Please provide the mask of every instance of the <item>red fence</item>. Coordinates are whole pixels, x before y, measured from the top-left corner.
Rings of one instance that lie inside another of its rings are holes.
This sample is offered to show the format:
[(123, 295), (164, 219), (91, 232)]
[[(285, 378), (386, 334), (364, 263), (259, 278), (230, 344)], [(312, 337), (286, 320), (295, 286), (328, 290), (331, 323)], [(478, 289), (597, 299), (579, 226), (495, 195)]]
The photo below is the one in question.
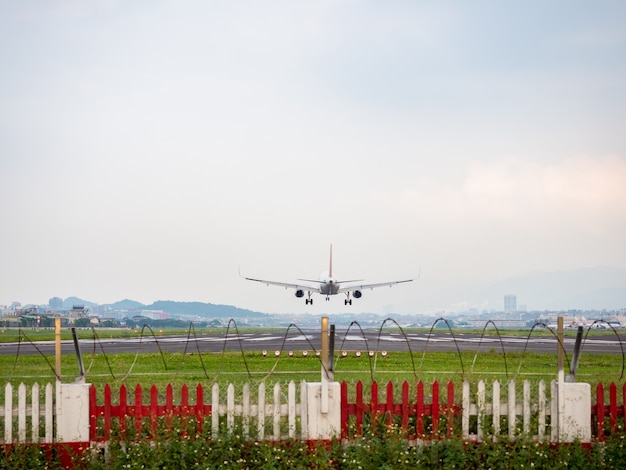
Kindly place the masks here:
[(626, 382), (622, 387), (621, 405), (618, 405), (617, 393), (618, 389), (615, 383), (611, 383), (609, 387), (609, 403), (605, 405), (605, 392), (603, 384), (599, 383), (596, 388), (596, 405), (592, 405), (591, 415), (592, 419), (593, 432), (596, 438), (599, 442), (603, 442), (607, 436), (605, 430), (607, 416), (609, 421), (609, 429), (611, 433), (617, 433), (620, 429), (619, 425), (621, 420), (621, 432), (626, 432)]
[[(351, 438), (352, 429), (357, 436), (363, 435), (364, 417), (368, 417), (370, 429), (375, 431), (381, 416), (385, 421), (386, 426), (399, 421), (398, 425), (408, 439), (422, 439), (445, 435), (451, 437), (454, 431), (454, 416), (461, 416), (461, 405), (454, 403), (454, 383), (448, 382), (447, 386), (447, 400), (440, 404), (440, 390), (438, 381), (433, 382), (431, 392), (431, 403), (425, 401), (424, 385), (422, 381), (418, 382), (414, 402), (409, 396), (409, 382), (403, 382), (400, 395), (400, 402), (395, 402), (393, 382), (388, 382), (386, 388), (386, 396), (381, 403), (379, 396), (378, 384), (374, 381), (371, 385), (369, 401), (364, 400), (362, 382), (357, 382), (355, 403), (349, 403), (348, 384), (344, 380), (341, 384), (341, 438)], [(440, 430), (441, 423), (445, 426), (445, 430)]]
[[(164, 418), (167, 429), (171, 430), (174, 416), (182, 419), (182, 427), (184, 433), (188, 418), (194, 418), (198, 433), (202, 433), (205, 417), (211, 416), (211, 404), (205, 404), (204, 388), (199, 384), (196, 388), (196, 402), (193, 406), (189, 404), (189, 391), (187, 385), (183, 385), (181, 391), (181, 404), (173, 404), (173, 390), (171, 385), (166, 386), (165, 405), (158, 404), (158, 391), (154, 384), (150, 389), (150, 398), (149, 403), (143, 405), (143, 391), (140, 385), (135, 386), (133, 405), (128, 403), (127, 390), (123, 384), (120, 388), (118, 405), (112, 404), (112, 398), (111, 387), (107, 384), (104, 389), (104, 401), (103, 405), (98, 405), (96, 388), (92, 385), (90, 389), (90, 442), (107, 442), (110, 438), (115, 419), (121, 438), (127, 434), (127, 418), (133, 420), (135, 435), (142, 435), (145, 423), (149, 425), (149, 438), (156, 438), (159, 418)], [(98, 420), (102, 421), (102, 426), (98, 426)]]
[[(341, 438), (350, 439), (391, 425), (395, 425), (409, 440), (459, 436), (458, 428), (463, 412), (460, 395), (455, 401), (455, 387), (451, 381), (443, 388), (435, 380), (428, 391), (421, 380), (412, 393), (406, 380), (398, 391), (394, 390), (394, 385), (390, 381), (381, 391), (377, 382), (372, 382), (366, 395), (362, 382), (357, 382), (351, 392), (345, 380), (341, 385)], [(92, 443), (109, 441), (113, 430), (122, 438), (132, 433), (135, 437), (154, 438), (163, 424), (170, 431), (175, 419), (184, 434), (188, 423), (200, 435), (207, 426), (206, 419), (212, 416), (211, 391), (198, 384), (195, 390), (195, 404), (191, 404), (187, 385), (181, 386), (180, 403), (174, 404), (174, 394), (171, 384), (166, 387), (164, 398), (153, 385), (149, 390), (149, 400), (144, 403), (142, 386), (136, 385), (130, 403), (127, 389), (123, 384), (119, 390), (119, 397), (113, 397), (110, 385), (104, 387), (103, 404), (98, 404), (96, 387), (90, 387), (90, 439)], [(592, 433), (595, 441), (602, 442), (611, 435), (626, 432), (626, 383), (618, 387), (614, 382), (608, 386), (608, 398), (604, 384), (598, 384), (595, 390), (595, 404), (591, 405)]]

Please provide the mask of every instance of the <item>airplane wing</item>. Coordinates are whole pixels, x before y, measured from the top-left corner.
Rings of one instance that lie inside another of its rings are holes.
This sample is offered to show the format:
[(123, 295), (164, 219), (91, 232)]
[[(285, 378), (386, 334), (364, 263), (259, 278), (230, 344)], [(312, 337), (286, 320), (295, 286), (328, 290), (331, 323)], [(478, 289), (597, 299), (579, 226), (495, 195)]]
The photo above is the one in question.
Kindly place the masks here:
[(317, 286), (313, 286), (305, 284), (286, 283), (282, 282), (266, 280), (252, 278), (241, 276), (245, 278), (244, 279), (257, 282), (263, 283), (267, 285), (273, 285), (287, 288), (291, 288), (297, 290), (303, 290), (320, 293), (320, 288)]
[(409, 282), (413, 282), (413, 279), (409, 279), (407, 280), (394, 281), (388, 282), (379, 283), (356, 285), (347, 286), (339, 288), (339, 293), (344, 292), (351, 292), (357, 290), (373, 289), (375, 288), (387, 286), (393, 286), (397, 284)]

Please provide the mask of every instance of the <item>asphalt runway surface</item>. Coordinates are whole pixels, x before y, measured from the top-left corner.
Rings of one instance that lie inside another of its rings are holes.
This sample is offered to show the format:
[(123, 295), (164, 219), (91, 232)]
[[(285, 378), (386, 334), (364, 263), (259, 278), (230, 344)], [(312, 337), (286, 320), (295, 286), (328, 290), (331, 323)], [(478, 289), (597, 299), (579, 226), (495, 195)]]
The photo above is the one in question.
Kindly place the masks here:
[[(289, 352), (313, 351), (321, 349), (321, 331), (295, 331), (291, 330), (287, 333), (221, 333), (201, 334), (190, 337), (181, 335), (145, 336), (141, 338), (89, 339), (79, 333), (79, 344), (82, 354), (99, 353), (113, 354), (120, 353), (153, 353), (158, 351), (183, 353), (235, 351), (266, 351), (272, 354), (276, 351)], [(347, 331), (337, 330), (335, 336), (335, 353), (359, 351), (391, 352), (401, 351), (417, 353), (447, 351), (481, 351), (512, 352), (557, 353), (557, 339), (552, 336), (531, 336), (530, 340), (525, 336), (483, 336), (470, 334), (442, 332), (401, 334), (384, 332), (379, 335), (377, 331)], [(587, 336), (582, 345), (582, 352), (623, 355), (626, 348), (626, 332), (619, 335)], [(31, 354), (55, 355), (55, 341), (40, 342), (0, 343), (0, 355)], [(75, 353), (73, 341), (64, 340), (62, 344), (62, 354)], [(574, 350), (575, 336), (565, 336), (565, 350), (569, 354)]]

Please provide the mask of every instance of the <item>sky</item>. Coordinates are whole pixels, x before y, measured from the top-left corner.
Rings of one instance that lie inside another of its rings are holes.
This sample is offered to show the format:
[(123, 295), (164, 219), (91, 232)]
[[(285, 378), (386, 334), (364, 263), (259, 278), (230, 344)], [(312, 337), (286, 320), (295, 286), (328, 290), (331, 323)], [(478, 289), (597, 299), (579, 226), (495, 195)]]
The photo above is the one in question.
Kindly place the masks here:
[[(458, 302), (453, 287), (468, 282), (495, 281), (536, 271), (556, 271), (598, 266), (626, 267), (626, 3), (620, 1), (480, 2), (364, 1), (60, 1), (0, 2), (0, 306), (16, 302), (44, 304), (52, 297), (76, 296), (102, 304), (127, 298), (148, 304), (158, 300), (203, 301), (267, 312), (323, 314), (348, 311), (340, 297), (306, 306), (289, 291), (246, 281), (238, 274), (286, 282), (317, 276), (328, 267), (329, 245), (333, 243), (334, 276), (375, 282), (420, 277), (415, 282), (366, 292), (351, 311), (418, 313), (438, 308), (449, 309)], [(433, 305), (428, 292), (448, 285), (450, 298)]]

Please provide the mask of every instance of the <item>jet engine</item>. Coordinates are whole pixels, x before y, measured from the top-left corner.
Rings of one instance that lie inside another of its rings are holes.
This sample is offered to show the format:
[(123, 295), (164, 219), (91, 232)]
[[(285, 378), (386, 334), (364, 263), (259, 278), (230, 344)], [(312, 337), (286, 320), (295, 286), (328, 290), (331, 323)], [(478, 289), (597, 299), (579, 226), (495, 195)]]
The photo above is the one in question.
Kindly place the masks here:
[(300, 289), (298, 290), (296, 290), (295, 295), (296, 297), (300, 298), (304, 296), (304, 291)]
[(358, 298), (357, 299), (362, 297), (362, 292), (358, 290), (354, 290), (352, 294), (354, 298)]

